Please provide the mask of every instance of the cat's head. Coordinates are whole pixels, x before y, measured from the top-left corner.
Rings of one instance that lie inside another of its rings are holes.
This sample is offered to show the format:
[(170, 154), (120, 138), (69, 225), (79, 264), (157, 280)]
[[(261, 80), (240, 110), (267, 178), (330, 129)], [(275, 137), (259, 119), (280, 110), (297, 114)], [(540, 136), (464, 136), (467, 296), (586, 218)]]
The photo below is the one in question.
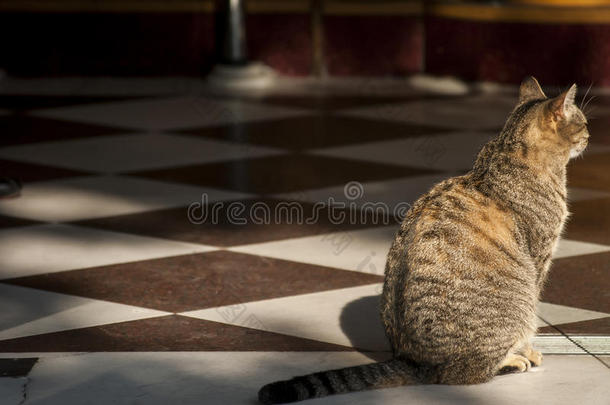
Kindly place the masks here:
[(566, 160), (580, 155), (587, 146), (589, 135), (587, 128), (587, 120), (585, 116), (575, 103), (575, 99), (577, 88), (574, 83), (568, 90), (553, 98), (547, 98), (536, 79), (530, 76), (521, 83), (519, 94), (519, 101), (507, 123), (512, 121), (512, 125), (520, 129), (522, 140), (533, 151), (537, 151), (552, 157), (562, 158)]

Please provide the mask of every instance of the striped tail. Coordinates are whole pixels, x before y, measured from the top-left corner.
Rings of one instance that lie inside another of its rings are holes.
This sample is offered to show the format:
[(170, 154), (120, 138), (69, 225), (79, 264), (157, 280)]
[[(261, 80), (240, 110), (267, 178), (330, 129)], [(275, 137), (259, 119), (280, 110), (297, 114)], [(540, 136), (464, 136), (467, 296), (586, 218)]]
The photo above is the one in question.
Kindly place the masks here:
[(420, 383), (415, 376), (415, 369), (412, 363), (398, 359), (393, 359), (388, 361), (316, 373), (304, 376), (295, 377), (289, 380), (275, 382), (262, 387), (258, 394), (259, 401), (263, 404), (276, 404), (287, 403), (342, 393), (415, 384)]

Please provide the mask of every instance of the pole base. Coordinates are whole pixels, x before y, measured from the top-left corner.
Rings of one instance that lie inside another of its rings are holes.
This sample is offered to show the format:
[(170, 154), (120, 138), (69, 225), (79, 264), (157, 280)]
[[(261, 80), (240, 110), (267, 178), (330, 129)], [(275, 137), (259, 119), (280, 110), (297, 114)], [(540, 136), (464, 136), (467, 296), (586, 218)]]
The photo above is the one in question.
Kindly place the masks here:
[(258, 62), (253, 62), (242, 65), (232, 65), (220, 64), (216, 65), (206, 79), (207, 83), (213, 86), (230, 89), (264, 88), (272, 84), (276, 76), (275, 72), (270, 67)]

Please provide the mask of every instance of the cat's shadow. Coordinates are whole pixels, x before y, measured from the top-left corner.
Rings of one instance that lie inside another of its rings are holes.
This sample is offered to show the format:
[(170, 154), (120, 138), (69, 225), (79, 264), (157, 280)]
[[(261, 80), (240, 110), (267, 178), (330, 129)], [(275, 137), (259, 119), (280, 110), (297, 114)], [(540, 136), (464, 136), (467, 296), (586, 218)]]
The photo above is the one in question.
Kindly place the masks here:
[(344, 306), (340, 316), (340, 326), (343, 332), (351, 342), (351, 346), (357, 349), (370, 358), (376, 361), (385, 360), (391, 356), (390, 347), (386, 338), (380, 317), (379, 310), (380, 295), (375, 295), (360, 298), (351, 302)]

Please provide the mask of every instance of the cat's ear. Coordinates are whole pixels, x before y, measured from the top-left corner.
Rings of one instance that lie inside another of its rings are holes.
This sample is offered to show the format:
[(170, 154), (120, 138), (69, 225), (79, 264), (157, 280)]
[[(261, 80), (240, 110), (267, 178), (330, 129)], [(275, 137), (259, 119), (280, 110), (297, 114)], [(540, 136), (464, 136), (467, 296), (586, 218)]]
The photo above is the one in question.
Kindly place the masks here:
[(527, 76), (522, 82), (520, 86), (519, 93), (519, 105), (533, 100), (545, 99), (547, 98), (539, 84), (537, 80), (532, 76)]
[(576, 84), (573, 84), (570, 89), (562, 93), (558, 96), (553, 99), (550, 104), (550, 110), (554, 117), (558, 119), (565, 119), (568, 115), (574, 105), (577, 88)]

